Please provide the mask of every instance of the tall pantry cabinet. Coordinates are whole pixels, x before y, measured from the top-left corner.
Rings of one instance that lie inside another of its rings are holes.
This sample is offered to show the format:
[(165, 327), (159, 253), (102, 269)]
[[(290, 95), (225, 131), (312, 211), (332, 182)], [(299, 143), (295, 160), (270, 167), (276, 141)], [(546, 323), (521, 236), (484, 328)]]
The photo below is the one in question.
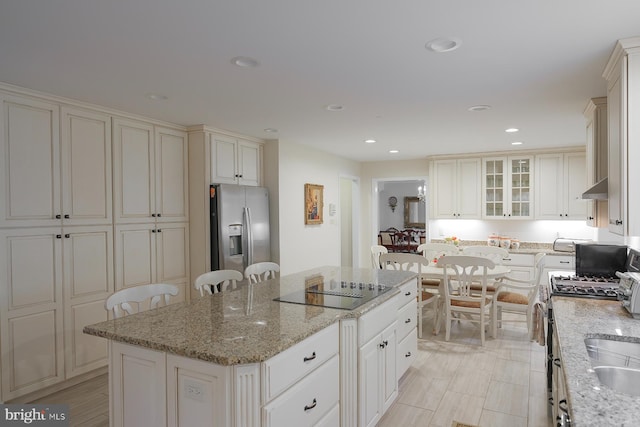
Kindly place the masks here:
[(113, 290), (111, 152), (111, 117), (105, 114), (59, 104), (32, 97), (0, 92), (2, 115), (0, 122), (0, 172), (3, 184), (0, 188), (0, 330), (1, 400), (5, 401), (97, 368), (106, 364), (106, 344), (102, 340), (82, 334), (83, 325), (106, 320), (106, 313), (102, 306), (105, 297)]
[(104, 302), (108, 295), (123, 287), (156, 282), (179, 284), (182, 300), (189, 282), (188, 146), (186, 132), (177, 126), (138, 119), (105, 109), (2, 84), (0, 90), (0, 309), (0, 402), (6, 402), (70, 379), (94, 375), (108, 363), (106, 340), (82, 333), (83, 326), (108, 320)]

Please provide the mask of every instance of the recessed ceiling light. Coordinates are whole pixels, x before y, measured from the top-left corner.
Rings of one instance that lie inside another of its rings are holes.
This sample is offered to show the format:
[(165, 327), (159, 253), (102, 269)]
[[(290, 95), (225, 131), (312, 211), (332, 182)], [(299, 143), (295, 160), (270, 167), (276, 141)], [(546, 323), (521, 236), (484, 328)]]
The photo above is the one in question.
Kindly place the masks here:
[(516, 128), (509, 128), (505, 130), (505, 132), (510, 133), (518, 132), (520, 130)]
[(273, 128), (265, 128), (264, 131), (268, 133), (277, 133), (278, 131), (277, 129)]
[(376, 140), (372, 139), (368, 139), (364, 141), (364, 142), (368, 144), (372, 144), (376, 142)]
[(399, 152), (399, 150), (398, 150), (392, 149), (394, 150), (389, 150), (389, 153), (394, 154), (400, 153)]
[(512, 142), (511, 145), (522, 145), (523, 143), (524, 142), (516, 141), (514, 142)]
[(256, 59), (248, 57), (240, 56), (231, 59), (232, 64), (233, 64), (239, 67), (246, 68), (253, 68), (258, 67), (259, 63)]
[(149, 93), (144, 96), (147, 98), (153, 100), (164, 100), (168, 99), (168, 97), (164, 95), (153, 93)]
[(329, 111), (341, 111), (345, 108), (341, 105), (337, 104), (331, 104), (324, 107)]
[(476, 105), (474, 106), (470, 107), (469, 106), (468, 111), (483, 111), (491, 109), (491, 106), (489, 105)]
[(459, 48), (461, 44), (460, 40), (456, 38), (437, 38), (426, 43), (425, 47), (430, 50), (437, 53), (441, 53), (450, 52)]

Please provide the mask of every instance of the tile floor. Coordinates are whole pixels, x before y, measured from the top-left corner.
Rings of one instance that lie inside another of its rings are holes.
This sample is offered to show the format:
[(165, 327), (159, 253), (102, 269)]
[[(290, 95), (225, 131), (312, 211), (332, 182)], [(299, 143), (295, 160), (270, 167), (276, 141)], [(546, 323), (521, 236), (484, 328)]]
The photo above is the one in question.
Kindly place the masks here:
[[(476, 326), (465, 323), (454, 323), (449, 343), (444, 341), (444, 330), (437, 336), (429, 335), (434, 324), (425, 311), (424, 328), (424, 339), (418, 342), (418, 358), (400, 381), (399, 395), (396, 401), (379, 423), (379, 427), (439, 426), (450, 427), (453, 421), (484, 427), (547, 427), (552, 425), (548, 413), (545, 366), (545, 348), (527, 340), (525, 324), (508, 322), (499, 330), (497, 339), (488, 338), (484, 347), (480, 346), (479, 332)], [(108, 396), (107, 375), (96, 378), (39, 400), (44, 403), (66, 403), (70, 405), (70, 426), (108, 426)]]
[(526, 327), (523, 323), (505, 322), (503, 328), (499, 329), (497, 338), (487, 338), (484, 348), (480, 344), (479, 331), (476, 326), (465, 322), (454, 322), (449, 343), (444, 340), (444, 330), (437, 336), (427, 334), (433, 327), (432, 319), (427, 318), (425, 311), (423, 339), (418, 341), (418, 358), (400, 381), (398, 398), (379, 423), (379, 427), (419, 426), (424, 427), (450, 427), (453, 421), (484, 427), (547, 427), (552, 425), (548, 410), (545, 365), (545, 348), (527, 339)]

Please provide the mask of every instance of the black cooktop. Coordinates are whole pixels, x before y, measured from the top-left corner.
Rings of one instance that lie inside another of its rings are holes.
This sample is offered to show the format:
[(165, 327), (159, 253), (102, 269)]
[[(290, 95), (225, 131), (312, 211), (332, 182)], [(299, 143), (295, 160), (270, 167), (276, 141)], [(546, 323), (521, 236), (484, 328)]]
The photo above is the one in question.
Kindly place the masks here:
[(338, 281), (332, 280), (328, 281), (322, 280), (314, 283), (300, 291), (296, 291), (274, 299), (275, 301), (340, 309), (351, 310), (356, 308), (368, 302), (389, 291), (393, 287), (373, 283)]
[(615, 277), (597, 276), (555, 275), (551, 279), (551, 288), (552, 296), (563, 296), (589, 298), (604, 299), (609, 299), (616, 300), (621, 292), (619, 288), (619, 278)]

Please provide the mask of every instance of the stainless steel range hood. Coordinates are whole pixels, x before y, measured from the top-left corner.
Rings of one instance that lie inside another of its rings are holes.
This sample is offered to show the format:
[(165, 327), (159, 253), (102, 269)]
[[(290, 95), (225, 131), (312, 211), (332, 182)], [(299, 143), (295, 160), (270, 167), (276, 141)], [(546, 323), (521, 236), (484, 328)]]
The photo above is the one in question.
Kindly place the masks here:
[(590, 188), (583, 193), (581, 198), (583, 199), (608, 200), (608, 179), (604, 178), (596, 183)]

